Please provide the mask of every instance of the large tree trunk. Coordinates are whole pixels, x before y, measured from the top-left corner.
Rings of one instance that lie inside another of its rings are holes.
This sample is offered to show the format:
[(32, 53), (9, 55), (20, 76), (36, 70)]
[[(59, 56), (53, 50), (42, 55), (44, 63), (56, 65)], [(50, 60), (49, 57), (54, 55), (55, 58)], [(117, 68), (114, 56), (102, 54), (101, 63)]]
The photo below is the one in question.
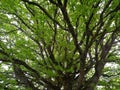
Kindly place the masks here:
[(64, 87), (63, 85), (64, 90), (72, 90), (72, 83), (73, 85), (72, 79), (69, 75), (67, 72), (63, 79), (64, 83)]
[(72, 85), (71, 81), (68, 80), (64, 82), (64, 90), (72, 90)]
[(94, 90), (94, 87), (86, 87), (88, 88), (84, 89), (85, 90)]

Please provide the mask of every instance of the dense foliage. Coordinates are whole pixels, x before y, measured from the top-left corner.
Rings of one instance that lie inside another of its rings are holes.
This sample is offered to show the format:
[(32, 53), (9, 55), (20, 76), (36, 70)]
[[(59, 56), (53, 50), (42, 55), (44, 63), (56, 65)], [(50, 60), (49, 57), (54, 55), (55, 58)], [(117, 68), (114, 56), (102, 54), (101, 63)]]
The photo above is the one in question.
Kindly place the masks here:
[(0, 0), (0, 90), (95, 90), (119, 90), (120, 86), (120, 51), (119, 53), (120, 47), (120, 0)]

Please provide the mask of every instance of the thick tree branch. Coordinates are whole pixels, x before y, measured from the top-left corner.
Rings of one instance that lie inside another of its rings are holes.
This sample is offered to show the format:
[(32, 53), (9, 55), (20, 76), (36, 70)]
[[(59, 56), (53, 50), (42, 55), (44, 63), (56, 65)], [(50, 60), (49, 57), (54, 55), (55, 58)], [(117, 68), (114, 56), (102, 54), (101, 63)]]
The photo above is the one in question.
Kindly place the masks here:
[(19, 82), (21, 83), (19, 84), (23, 84), (27, 86), (25, 87), (29, 87), (33, 89), (34, 90), (38, 90), (40, 89), (36, 88), (30, 80), (28, 80), (28, 78), (23, 71), (17, 64), (16, 66), (13, 62), (13, 66), (16, 80)]

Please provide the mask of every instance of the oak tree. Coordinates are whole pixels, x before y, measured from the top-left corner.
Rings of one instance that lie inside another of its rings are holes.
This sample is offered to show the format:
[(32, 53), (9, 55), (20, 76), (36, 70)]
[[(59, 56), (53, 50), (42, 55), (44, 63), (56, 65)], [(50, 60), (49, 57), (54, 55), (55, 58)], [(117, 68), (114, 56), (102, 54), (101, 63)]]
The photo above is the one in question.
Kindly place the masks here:
[(120, 59), (119, 53), (120, 45), (120, 0), (0, 0), (0, 89), (5, 89), (34, 90), (90, 90), (99, 89), (104, 90), (108, 89), (115, 90), (119, 89), (120, 77), (119, 78), (120, 73), (119, 69)]

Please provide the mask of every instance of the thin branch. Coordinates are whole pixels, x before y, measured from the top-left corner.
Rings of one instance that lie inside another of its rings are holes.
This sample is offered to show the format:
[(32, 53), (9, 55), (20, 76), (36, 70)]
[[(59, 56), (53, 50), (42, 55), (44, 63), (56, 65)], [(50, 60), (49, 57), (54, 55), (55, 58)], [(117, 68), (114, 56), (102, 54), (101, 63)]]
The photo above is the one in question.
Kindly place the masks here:
[(120, 11), (120, 2), (116, 7), (116, 8), (112, 10), (107, 14), (106, 15), (105, 17), (109, 16), (110, 14), (118, 11), (119, 9)]
[(65, 27), (64, 29), (64, 25), (63, 27), (58, 21), (53, 18), (52, 17), (46, 10), (46, 9), (39, 5), (38, 3), (29, 1), (30, 0), (20, 0), (27, 3), (31, 5), (37, 6), (39, 9), (43, 11), (43, 14), (44, 12), (46, 16), (47, 16), (54, 22), (59, 26), (60, 26), (60, 28), (66, 31), (68, 31)]
[(15, 13), (14, 14), (25, 26), (33, 32), (34, 32), (34, 28), (29, 26), (20, 16)]

